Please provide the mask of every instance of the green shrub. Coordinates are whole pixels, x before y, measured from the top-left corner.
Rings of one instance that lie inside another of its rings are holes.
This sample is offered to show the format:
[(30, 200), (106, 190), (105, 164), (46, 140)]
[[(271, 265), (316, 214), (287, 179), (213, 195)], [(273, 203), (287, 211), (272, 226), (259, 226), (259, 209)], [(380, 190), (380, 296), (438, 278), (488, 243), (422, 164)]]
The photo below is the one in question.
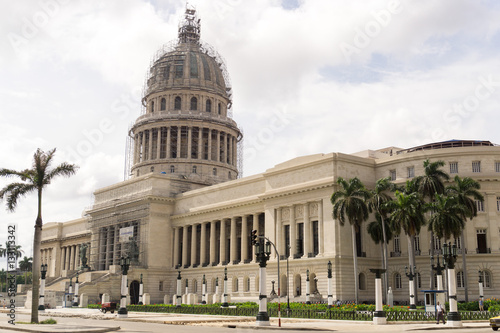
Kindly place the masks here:
[(39, 322), (39, 324), (57, 324), (57, 321), (51, 318), (47, 319), (43, 321)]

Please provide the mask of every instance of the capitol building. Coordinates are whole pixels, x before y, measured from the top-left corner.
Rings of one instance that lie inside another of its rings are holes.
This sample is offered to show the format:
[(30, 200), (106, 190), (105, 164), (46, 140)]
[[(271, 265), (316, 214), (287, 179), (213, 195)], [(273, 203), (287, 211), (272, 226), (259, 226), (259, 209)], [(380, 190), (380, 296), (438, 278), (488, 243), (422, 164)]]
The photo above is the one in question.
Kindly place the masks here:
[[(338, 189), (336, 179), (357, 177), (370, 189), (378, 179), (390, 176), (395, 183), (403, 184), (409, 179), (423, 174), (423, 160), (446, 162), (443, 170), (452, 176), (471, 177), (480, 183), (485, 202), (478, 202), (478, 216), (466, 223), (464, 243), (459, 243), (459, 252), (466, 252), (467, 264), (465, 272), (460, 255), (456, 264), (458, 300), (464, 300), (466, 280), (470, 301), (479, 298), (478, 271), (483, 275), (485, 298), (500, 295), (500, 275), (500, 147), (487, 141), (456, 140), (426, 144), (408, 149), (393, 147), (350, 154), (335, 152), (298, 157), (273, 166), (259, 174), (241, 177), (243, 131), (232, 118), (232, 87), (222, 58), (214, 48), (200, 40), (200, 21), (192, 8), (187, 10), (178, 30), (178, 39), (160, 49), (150, 67), (142, 99), (143, 111), (129, 130), (128, 180), (95, 190), (93, 203), (81, 218), (71, 221), (46, 223), (43, 229), (41, 251), (42, 263), (48, 266), (45, 292), (64, 293), (78, 272), (80, 294), (87, 294), (89, 302), (98, 302), (105, 293), (114, 301), (119, 301), (121, 277), (120, 258), (127, 255), (132, 261), (128, 275), (130, 303), (138, 303), (141, 278), (151, 303), (172, 303), (178, 272), (182, 274), (182, 286), (200, 304), (203, 276), (207, 282), (207, 294), (214, 296), (216, 280), (222, 281), (226, 267), (230, 301), (258, 301), (259, 271), (250, 237), (252, 229), (277, 245), (267, 265), (267, 293), (280, 284), (282, 296), (288, 296), (291, 301), (305, 301), (306, 277), (309, 273), (314, 301), (327, 301), (327, 263), (331, 261), (333, 269), (333, 298), (345, 302), (353, 301), (357, 287), (360, 301), (373, 301), (375, 297), (375, 277), (369, 269), (382, 267), (381, 248), (369, 237), (365, 223), (357, 235), (358, 285), (355, 285), (351, 233), (349, 225), (342, 227), (332, 216), (331, 194)], [(395, 301), (408, 304), (409, 299), (408, 281), (404, 269), (408, 265), (407, 238), (402, 233), (389, 242), (388, 281)], [(417, 290), (430, 289), (430, 256), (440, 249), (440, 240), (431, 241), (431, 235), (425, 226), (416, 240)], [(82, 267), (81, 250), (86, 247), (87, 267)]]

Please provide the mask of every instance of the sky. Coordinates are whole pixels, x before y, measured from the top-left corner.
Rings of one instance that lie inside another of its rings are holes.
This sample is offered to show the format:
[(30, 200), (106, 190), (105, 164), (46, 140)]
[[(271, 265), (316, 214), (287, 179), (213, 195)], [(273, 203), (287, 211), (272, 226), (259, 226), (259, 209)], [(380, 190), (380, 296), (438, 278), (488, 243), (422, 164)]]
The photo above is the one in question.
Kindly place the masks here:
[[(201, 20), (201, 39), (216, 48), (225, 60), (233, 89), (233, 117), (244, 133), (243, 176), (254, 175), (297, 156), (335, 152), (349, 153), (392, 146), (405, 148), (452, 139), (488, 140), (500, 144), (499, 120), (500, 88), (500, 2), (469, 0), (390, 0), (190, 0)], [(0, 2), (0, 167), (20, 170), (30, 167), (34, 151), (57, 148), (54, 166), (64, 161), (77, 164), (80, 168), (74, 177), (56, 179), (45, 190), (43, 200), (43, 222), (63, 222), (78, 218), (92, 205), (92, 194), (95, 190), (124, 180), (125, 155), (128, 129), (142, 111), (140, 102), (145, 76), (155, 52), (164, 44), (176, 39), (178, 26), (187, 4), (181, 0), (27, 0)], [(8, 223), (18, 225), (17, 241), (31, 257), (37, 195), (30, 194), (20, 201), (15, 213), (6, 212), (5, 201), (0, 202), (0, 243), (5, 244)], [(0, 187), (12, 180), (0, 180)]]

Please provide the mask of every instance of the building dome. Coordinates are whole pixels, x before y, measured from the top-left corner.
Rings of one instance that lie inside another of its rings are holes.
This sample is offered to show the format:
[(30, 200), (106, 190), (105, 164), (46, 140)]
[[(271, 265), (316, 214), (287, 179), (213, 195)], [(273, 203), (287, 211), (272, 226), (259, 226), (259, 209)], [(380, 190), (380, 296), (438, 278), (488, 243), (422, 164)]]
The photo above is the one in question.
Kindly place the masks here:
[[(130, 174), (134, 178), (151, 172), (167, 174), (192, 184), (209, 185), (237, 178), (239, 174), (238, 144), (242, 138), (242, 134), (232, 116), (231, 87), (224, 61), (214, 48), (200, 41), (200, 21), (196, 16), (195, 10), (188, 8), (180, 25), (178, 40), (164, 45), (155, 55), (147, 74), (142, 99), (143, 109), (142, 114), (131, 128), (129, 134), (134, 142), (133, 156)], [(184, 190), (193, 189), (191, 185)]]

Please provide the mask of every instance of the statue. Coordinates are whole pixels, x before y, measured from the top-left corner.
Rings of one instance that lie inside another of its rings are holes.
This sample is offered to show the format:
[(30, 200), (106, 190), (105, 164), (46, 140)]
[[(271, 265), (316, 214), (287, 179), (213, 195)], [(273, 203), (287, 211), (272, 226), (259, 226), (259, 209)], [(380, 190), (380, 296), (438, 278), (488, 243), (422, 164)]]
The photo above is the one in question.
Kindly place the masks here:
[(139, 253), (140, 255), (139, 246), (136, 244), (138, 243), (134, 240), (131, 240), (128, 245), (128, 253), (132, 263), (137, 264), (139, 263)]
[(81, 269), (88, 268), (87, 263), (87, 259), (86, 254), (88, 246), (87, 244), (84, 244), (80, 245), (80, 251), (79, 255), (81, 260)]

